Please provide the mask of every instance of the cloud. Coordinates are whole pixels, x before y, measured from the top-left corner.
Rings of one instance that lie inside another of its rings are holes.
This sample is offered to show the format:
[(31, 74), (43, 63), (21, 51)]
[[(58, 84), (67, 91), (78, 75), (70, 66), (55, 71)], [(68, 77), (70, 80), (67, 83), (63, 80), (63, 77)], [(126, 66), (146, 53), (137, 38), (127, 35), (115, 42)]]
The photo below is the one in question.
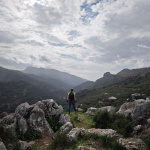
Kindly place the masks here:
[(95, 80), (101, 77), (107, 71), (114, 73), (116, 73), (122, 69), (129, 68), (148, 67), (150, 64), (150, 19), (149, 17), (150, 1), (145, 0), (141, 1), (137, 0), (132, 1), (130, 0), (110, 0), (112, 1), (104, 0), (45, 0), (14, 0), (8, 1), (0, 0), (0, 7), (1, 10), (0, 15), (0, 56), (1, 54), (0, 65), (12, 68), (23, 68), (29, 65), (37, 67), (52, 68), (63, 71), (92, 80)]

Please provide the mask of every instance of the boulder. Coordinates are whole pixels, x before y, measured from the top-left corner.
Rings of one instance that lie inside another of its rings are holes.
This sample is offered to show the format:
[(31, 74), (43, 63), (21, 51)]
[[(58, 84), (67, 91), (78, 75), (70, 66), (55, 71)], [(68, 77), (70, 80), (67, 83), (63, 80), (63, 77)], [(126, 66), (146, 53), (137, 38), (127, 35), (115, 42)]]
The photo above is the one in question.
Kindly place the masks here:
[(133, 130), (133, 134), (138, 134), (141, 130), (142, 132), (142, 125), (138, 125), (134, 127)]
[(31, 106), (26, 102), (21, 104), (16, 108), (15, 112), (16, 116), (18, 114), (22, 117), (26, 117), (28, 114), (29, 109), (30, 111)]
[(76, 150), (97, 150), (95, 148), (83, 146), (78, 146)]
[(99, 108), (100, 112), (101, 111), (107, 110), (110, 114), (114, 114), (116, 112), (116, 108), (112, 106), (107, 106)]
[(126, 147), (127, 150), (134, 150), (132, 149), (137, 150), (147, 150), (147, 148), (145, 144), (141, 139), (135, 138), (127, 138), (129, 139), (120, 138), (119, 140), (119, 144), (120, 143), (125, 147)]
[(30, 148), (30, 144), (29, 144), (25, 141), (19, 141), (20, 146), (20, 150), (26, 150)]
[(33, 110), (32, 109), (31, 114), (29, 120), (29, 124), (31, 128), (39, 132), (44, 136), (47, 136), (52, 137), (53, 133), (54, 133), (47, 121), (46, 122), (44, 111), (37, 106), (35, 106)]
[(125, 115), (126, 116), (130, 116), (132, 112), (132, 102), (127, 102), (122, 105), (121, 106), (118, 112), (116, 113), (120, 113)]
[(7, 150), (3, 142), (1, 140), (0, 143), (0, 150)]
[(15, 122), (9, 125), (7, 125), (3, 128), (8, 131), (13, 135), (15, 136), (16, 134), (16, 120)]
[(85, 129), (83, 128), (73, 128), (67, 135), (68, 138), (70, 142), (77, 141), (79, 136), (84, 134), (85, 133)]
[(21, 118), (18, 122), (19, 127), (20, 131), (24, 133), (28, 130), (28, 126), (26, 120), (26, 118), (25, 120), (22, 116)]
[(97, 108), (91, 107), (87, 110), (86, 114), (93, 115), (95, 115), (98, 111), (102, 111), (107, 110), (109, 113), (114, 114), (116, 112), (116, 108), (112, 106), (107, 106), (105, 107)]
[(119, 138), (122, 136), (115, 131), (116, 130), (108, 129), (99, 129), (91, 128), (93, 129), (89, 129), (85, 130), (85, 134), (88, 135), (97, 134), (101, 136), (106, 136)]
[(135, 100), (133, 103), (132, 108), (132, 112), (131, 116), (132, 118), (136, 123), (143, 124), (147, 123), (147, 119), (150, 118), (150, 108), (149, 110), (150, 106), (150, 101), (146, 101), (142, 99), (138, 100)]
[(81, 108), (76, 109), (79, 111), (77, 112), (83, 112), (83, 109)]
[(67, 123), (63, 125), (60, 129), (60, 132), (65, 133), (67, 133), (72, 130), (73, 126), (71, 122), (67, 122)]
[(59, 119), (59, 123), (60, 125), (64, 125), (65, 123), (70, 122), (70, 118), (68, 114), (64, 115), (65, 114), (61, 114)]
[(12, 113), (6, 116), (1, 119), (0, 118), (0, 123), (5, 124), (11, 124), (15, 122), (15, 115), (16, 114)]

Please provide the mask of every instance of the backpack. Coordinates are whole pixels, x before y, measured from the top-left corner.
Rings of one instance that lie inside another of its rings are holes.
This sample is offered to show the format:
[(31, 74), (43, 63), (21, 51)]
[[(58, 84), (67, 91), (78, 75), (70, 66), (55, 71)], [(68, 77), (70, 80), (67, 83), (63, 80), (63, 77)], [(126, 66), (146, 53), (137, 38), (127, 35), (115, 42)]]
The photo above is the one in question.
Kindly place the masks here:
[(72, 92), (69, 93), (69, 98), (70, 100), (74, 100), (74, 93)]

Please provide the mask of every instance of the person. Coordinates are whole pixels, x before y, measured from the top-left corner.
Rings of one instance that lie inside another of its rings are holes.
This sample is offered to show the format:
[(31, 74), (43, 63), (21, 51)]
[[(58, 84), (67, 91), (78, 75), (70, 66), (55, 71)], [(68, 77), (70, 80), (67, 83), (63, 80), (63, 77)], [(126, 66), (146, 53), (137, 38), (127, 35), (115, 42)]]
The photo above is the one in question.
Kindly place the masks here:
[(73, 89), (70, 89), (70, 92), (68, 93), (67, 102), (69, 102), (69, 111), (68, 109), (69, 115), (71, 110), (71, 105), (73, 105), (73, 108), (76, 114), (76, 109), (75, 104), (76, 100), (75, 93), (74, 94)]

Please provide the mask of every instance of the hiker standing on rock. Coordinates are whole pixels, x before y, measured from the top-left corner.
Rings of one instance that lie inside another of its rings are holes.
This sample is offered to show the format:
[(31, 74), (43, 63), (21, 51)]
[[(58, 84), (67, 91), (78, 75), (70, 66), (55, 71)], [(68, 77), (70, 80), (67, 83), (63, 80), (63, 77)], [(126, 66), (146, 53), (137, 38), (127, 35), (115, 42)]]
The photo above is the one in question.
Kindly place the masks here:
[(71, 107), (71, 103), (73, 106), (73, 108), (76, 114), (76, 110), (75, 103), (76, 102), (75, 93), (74, 94), (73, 90), (72, 88), (68, 94), (67, 101), (68, 102), (69, 100), (69, 113), (70, 115)]

